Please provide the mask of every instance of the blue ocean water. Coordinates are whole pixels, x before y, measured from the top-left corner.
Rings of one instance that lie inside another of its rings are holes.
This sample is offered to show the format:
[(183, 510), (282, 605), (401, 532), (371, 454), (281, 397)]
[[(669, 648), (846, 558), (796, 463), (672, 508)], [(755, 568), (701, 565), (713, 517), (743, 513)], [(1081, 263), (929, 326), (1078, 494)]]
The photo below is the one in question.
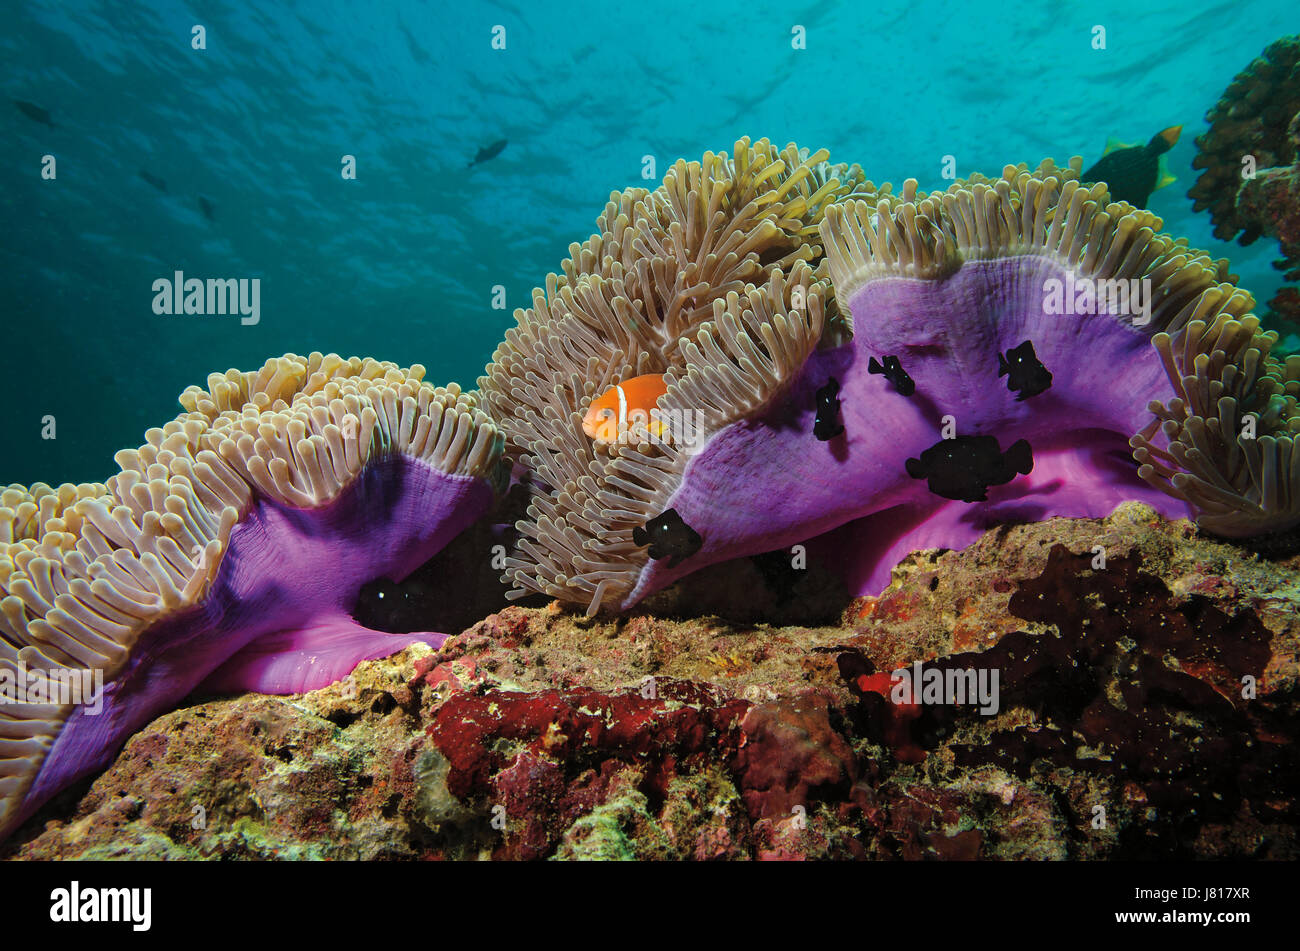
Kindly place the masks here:
[[(0, 380), (0, 482), (101, 481), (113, 471), (112, 454), (175, 415), (180, 390), (230, 366), (248, 370), (283, 352), (336, 351), (428, 366), (428, 380), (472, 386), (520, 305), (592, 227), (611, 191), (643, 182), (644, 157), (654, 156), (657, 181), (672, 160), (728, 148), (741, 135), (830, 150), (833, 161), (859, 162), (876, 183), (917, 177), (925, 188), (941, 186), (944, 156), (954, 156), (958, 176), (1045, 157), (1098, 159), (1109, 135), (1141, 143), (1162, 127), (1182, 123), (1184, 135), (1167, 159), (1179, 182), (1152, 195), (1150, 207), (1193, 245), (1230, 258), (1244, 285), (1266, 301), (1280, 282), (1271, 238), (1245, 249), (1213, 240), (1208, 215), (1191, 212), (1193, 140), (1228, 81), (1274, 39), (1298, 29), (1293, 2), (906, 2), (487, 3), (214, 2), (10, 0), (0, 33), (4, 99), (0, 106), (0, 309), (5, 371)], [(260, 318), (155, 315), (153, 283), (178, 271), (188, 277), (260, 280)], [(507, 139), (501, 155), (470, 168), (479, 147)], [(17, 99), (47, 110), (52, 127), (15, 107)], [(356, 179), (340, 175), (345, 154), (356, 157)], [(1092, 48), (1096, 26), (1106, 28), (1106, 49)], [(206, 49), (192, 48), (194, 26), (203, 26)], [(40, 174), (47, 154), (56, 160), (54, 179)], [(805, 49), (791, 41), (802, 26)]]

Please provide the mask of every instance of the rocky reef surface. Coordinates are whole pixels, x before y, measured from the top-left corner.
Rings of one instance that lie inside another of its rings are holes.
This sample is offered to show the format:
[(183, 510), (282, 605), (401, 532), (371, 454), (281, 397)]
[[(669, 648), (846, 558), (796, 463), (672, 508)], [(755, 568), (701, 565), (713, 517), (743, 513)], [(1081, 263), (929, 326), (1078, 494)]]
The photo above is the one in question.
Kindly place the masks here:
[[(652, 598), (624, 617), (584, 619), (557, 606), (509, 607), (480, 620), (436, 651), (424, 645), (360, 666), (348, 680), (298, 697), (195, 698), (136, 732), (108, 770), (51, 802), (0, 849), (5, 859), (633, 859), (918, 859), (1297, 858), (1299, 763), (1292, 740), (1299, 722), (1300, 558), (1218, 542), (1130, 502), (1104, 520), (1060, 519), (994, 530), (963, 552), (922, 551), (906, 559), (881, 597), (847, 601), (829, 574), (784, 552), (715, 566)], [(997, 712), (975, 703), (896, 703), (889, 673), (920, 661), (927, 670), (997, 674)]]

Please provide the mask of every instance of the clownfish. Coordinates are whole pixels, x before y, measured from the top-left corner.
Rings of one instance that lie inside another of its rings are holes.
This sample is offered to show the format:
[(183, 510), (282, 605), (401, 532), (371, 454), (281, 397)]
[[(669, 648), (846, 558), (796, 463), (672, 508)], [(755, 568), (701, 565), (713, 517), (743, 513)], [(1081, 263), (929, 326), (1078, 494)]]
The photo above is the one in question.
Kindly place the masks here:
[(616, 442), (633, 427), (642, 426), (653, 436), (661, 439), (668, 431), (668, 427), (663, 421), (651, 418), (650, 412), (668, 389), (662, 374), (647, 374), (627, 380), (613, 386), (591, 404), (583, 421), (583, 430), (588, 437), (600, 443), (608, 444)]

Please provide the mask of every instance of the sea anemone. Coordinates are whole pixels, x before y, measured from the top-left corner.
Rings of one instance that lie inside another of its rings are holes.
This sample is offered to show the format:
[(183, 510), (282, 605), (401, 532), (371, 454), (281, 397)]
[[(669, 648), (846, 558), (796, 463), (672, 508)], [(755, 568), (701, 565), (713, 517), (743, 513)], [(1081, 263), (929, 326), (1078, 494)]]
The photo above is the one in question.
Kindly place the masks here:
[(605, 602), (619, 603), (632, 588), (645, 562), (645, 549), (634, 541), (633, 532), (664, 509), (690, 457), (691, 440), (634, 440), (608, 446), (591, 441), (582, 430), (583, 413), (594, 397), (621, 380), (649, 373), (664, 373), (669, 387), (658, 408), (668, 419), (691, 413), (694, 442), (758, 411), (775, 399), (823, 338), (838, 340), (844, 324), (828, 300), (830, 287), (813, 269), (823, 258), (816, 231), (827, 206), (857, 192), (874, 193), (857, 166), (829, 165), (826, 154), (741, 139), (731, 155), (706, 153), (701, 162), (677, 161), (654, 192), (637, 187), (611, 195), (595, 234), (582, 245), (572, 245), (561, 275), (550, 275), (496, 352), (479, 384), (485, 404), (507, 435), (507, 456), (526, 467), (534, 494), (506, 575), (516, 596), (532, 591), (586, 603), (593, 614)]
[[(919, 547), (960, 547), (997, 522), (1106, 514), (1120, 501), (1139, 498), (1171, 517), (1200, 514), (1214, 531), (1241, 535), (1281, 528), (1300, 520), (1300, 493), (1292, 489), (1300, 459), (1290, 453), (1298, 369), (1268, 356), (1277, 335), (1260, 333), (1251, 297), (1231, 284), (1225, 265), (1165, 234), (1152, 213), (1110, 201), (1105, 185), (1080, 186), (1080, 164), (1008, 167), (997, 180), (978, 175), (927, 195), (909, 180), (900, 196), (814, 154), (740, 141), (733, 155), (674, 165), (659, 190), (614, 194), (593, 236), (537, 291), (479, 383), (485, 400), (507, 433), (509, 453), (531, 471), (534, 496), (506, 572), (516, 595), (535, 590), (588, 608), (624, 607), (707, 563), (791, 545), (870, 515), (841, 560), (853, 564), (863, 588), (880, 590), (897, 558)], [(656, 371), (669, 381), (659, 411), (704, 419), (696, 440), (645, 438), (606, 447), (584, 437), (583, 411), (608, 385)], [(1082, 313), (1052, 313), (1047, 286), (1133, 281), (1135, 311), (1113, 297)], [(999, 365), (1027, 343), (1053, 382), (1050, 389), (1010, 392)], [(951, 496), (935, 486), (969, 474), (925, 480), (917, 474), (955, 445), (984, 476)], [(909, 396), (870, 366), (886, 356), (900, 357), (916, 388)], [(1238, 434), (1246, 413), (1256, 413), (1256, 442), (1215, 447), (1213, 433)], [(821, 405), (843, 413), (842, 432), (813, 425)], [(1015, 464), (995, 454), (1016, 448)]]
[[(186, 411), (160, 429), (147, 431), (145, 446), (116, 454), (119, 472), (103, 484), (10, 486), (0, 494), (0, 684), (10, 689), (0, 710), (0, 838), (53, 794), (107, 762), (125, 736), (199, 686), (285, 693), (314, 689), (346, 675), (358, 661), (395, 652), (415, 641), (441, 643), (441, 634), (392, 635), (360, 627), (348, 616), (362, 584), (382, 576), (400, 578), (424, 562), (491, 505), (504, 480), (501, 433), (457, 386), (435, 388), (421, 382), (423, 368), (315, 353), (269, 360), (259, 371), (213, 374), (206, 390), (192, 385), (179, 398)], [(76, 682), (103, 687), (72, 702), (54, 688)]]

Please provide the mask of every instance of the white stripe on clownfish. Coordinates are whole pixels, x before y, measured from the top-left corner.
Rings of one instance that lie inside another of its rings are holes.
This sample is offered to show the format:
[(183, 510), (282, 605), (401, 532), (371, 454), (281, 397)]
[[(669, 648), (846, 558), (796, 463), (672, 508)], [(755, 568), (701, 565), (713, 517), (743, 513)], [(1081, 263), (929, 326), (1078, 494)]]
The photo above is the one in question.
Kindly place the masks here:
[(622, 434), (627, 431), (628, 417), (628, 405), (626, 392), (621, 384), (616, 384), (615, 388), (618, 398), (618, 433)]

